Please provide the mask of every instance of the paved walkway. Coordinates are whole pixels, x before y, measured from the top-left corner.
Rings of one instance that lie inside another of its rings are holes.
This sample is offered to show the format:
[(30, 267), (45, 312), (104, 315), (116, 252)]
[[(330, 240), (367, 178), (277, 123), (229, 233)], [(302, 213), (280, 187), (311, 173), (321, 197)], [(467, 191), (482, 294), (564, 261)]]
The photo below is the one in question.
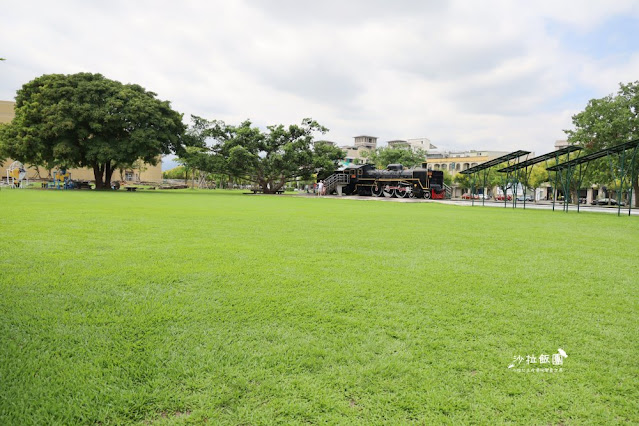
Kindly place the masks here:
[[(463, 206), (472, 206), (472, 200), (437, 200), (409, 198), (393, 198), (366, 196), (347, 196), (327, 195), (319, 198), (316, 194), (300, 193), (295, 196), (302, 197), (318, 198), (343, 199), (361, 201), (393, 202), (402, 203), (438, 203)], [(579, 207), (580, 212), (592, 212), (613, 214), (617, 214), (618, 210), (616, 206), (594, 206), (581, 204)], [(474, 208), (489, 207), (514, 208), (512, 202), (508, 202), (505, 207), (503, 202), (496, 202), (488, 199), (482, 207), (482, 200), (474, 200)], [(525, 209), (552, 210), (552, 203), (546, 202), (532, 203), (526, 202)], [(634, 216), (639, 216), (639, 208), (632, 207), (631, 214)], [(621, 215), (628, 215), (628, 206), (622, 206), (621, 211)], [(555, 206), (555, 211), (561, 212), (563, 205), (558, 202)], [(577, 212), (577, 205), (569, 205), (569, 212)], [(516, 208), (521, 209), (525, 208), (523, 202), (517, 202)]]

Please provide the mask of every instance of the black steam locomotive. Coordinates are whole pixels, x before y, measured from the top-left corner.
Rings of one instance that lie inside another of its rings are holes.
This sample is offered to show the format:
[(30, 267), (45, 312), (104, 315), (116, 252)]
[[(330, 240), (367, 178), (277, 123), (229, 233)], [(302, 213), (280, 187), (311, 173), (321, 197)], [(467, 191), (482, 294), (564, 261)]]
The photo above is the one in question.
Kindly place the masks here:
[(432, 170), (427, 170), (424, 162), (421, 168), (406, 169), (400, 164), (391, 164), (384, 170), (378, 170), (371, 164), (349, 166), (331, 176), (342, 188), (342, 193), (348, 195), (356, 194), (365, 196), (369, 195), (380, 197), (423, 198), (444, 199), (445, 191), (442, 171)]

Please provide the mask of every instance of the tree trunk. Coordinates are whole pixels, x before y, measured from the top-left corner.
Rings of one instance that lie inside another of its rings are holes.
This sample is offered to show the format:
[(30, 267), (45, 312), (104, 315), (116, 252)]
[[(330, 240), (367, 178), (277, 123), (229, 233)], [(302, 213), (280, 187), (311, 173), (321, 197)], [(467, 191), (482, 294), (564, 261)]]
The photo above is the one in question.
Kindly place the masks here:
[(102, 164), (94, 164), (93, 167), (95, 182), (95, 190), (103, 190), (110, 189), (110, 184), (112, 176), (114, 170), (109, 162)]
[(95, 188), (96, 190), (103, 189), (103, 176), (104, 170), (101, 164), (94, 164), (93, 167), (95, 183)]
[(263, 193), (268, 193), (269, 187), (268, 189), (268, 184), (267, 180), (263, 179), (258, 179), (258, 185), (262, 190)]
[(286, 183), (286, 179), (285, 177), (281, 177), (279, 182), (278, 183), (275, 187), (273, 192), (275, 193), (281, 189)]
[(114, 170), (111, 165), (110, 161), (105, 164), (105, 176), (104, 185), (105, 185), (104, 189), (110, 189), (111, 187), (110, 182), (111, 184), (112, 173), (113, 175)]
[[(632, 183), (633, 187), (633, 192), (635, 199), (634, 207), (639, 209), (639, 177), (635, 179), (636, 180)], [(632, 201), (633, 200), (631, 200), (627, 200), (629, 201), (629, 206)]]

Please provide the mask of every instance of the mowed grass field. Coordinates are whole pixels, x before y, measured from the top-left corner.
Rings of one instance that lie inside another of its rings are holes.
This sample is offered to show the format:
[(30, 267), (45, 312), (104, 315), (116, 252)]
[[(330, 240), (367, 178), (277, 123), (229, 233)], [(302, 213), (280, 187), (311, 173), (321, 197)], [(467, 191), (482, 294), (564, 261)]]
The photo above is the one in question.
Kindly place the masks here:
[[(0, 424), (317, 424), (489, 424), (506, 422), (528, 424), (639, 423), (639, 218), (600, 214), (451, 206), (434, 203), (413, 204), (281, 196), (254, 196), (212, 191), (149, 192), (143, 193), (71, 191), (0, 191)], [(560, 366), (527, 363), (526, 356), (555, 355), (560, 347), (569, 355)], [(536, 372), (539, 367), (563, 368), (561, 372)], [(525, 360), (508, 369), (518, 355)]]

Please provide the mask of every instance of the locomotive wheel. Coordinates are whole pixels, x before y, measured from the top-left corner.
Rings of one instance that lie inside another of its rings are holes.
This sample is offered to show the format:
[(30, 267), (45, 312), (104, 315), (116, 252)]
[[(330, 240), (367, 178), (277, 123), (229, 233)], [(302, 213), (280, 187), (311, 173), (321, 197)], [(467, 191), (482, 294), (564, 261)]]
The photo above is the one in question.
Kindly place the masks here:
[(385, 185), (383, 188), (383, 193), (385, 197), (390, 197), (388, 198), (395, 197), (395, 190), (391, 190), (390, 187), (390, 185)]
[(410, 188), (407, 189), (409, 190), (404, 191), (398, 188), (399, 189), (395, 189), (394, 192), (395, 197), (400, 198), (409, 198), (410, 196)]
[(398, 198), (409, 198), (413, 197), (412, 193), (412, 189), (411, 187), (407, 185), (408, 186), (402, 186), (403, 190), (399, 189), (395, 189), (395, 193)]
[(431, 191), (432, 190), (428, 189), (424, 191), (423, 196), (426, 199), (430, 199), (431, 197)]
[(384, 193), (383, 189), (380, 185), (374, 184), (371, 188), (372, 195), (376, 197), (380, 197), (384, 195)]

